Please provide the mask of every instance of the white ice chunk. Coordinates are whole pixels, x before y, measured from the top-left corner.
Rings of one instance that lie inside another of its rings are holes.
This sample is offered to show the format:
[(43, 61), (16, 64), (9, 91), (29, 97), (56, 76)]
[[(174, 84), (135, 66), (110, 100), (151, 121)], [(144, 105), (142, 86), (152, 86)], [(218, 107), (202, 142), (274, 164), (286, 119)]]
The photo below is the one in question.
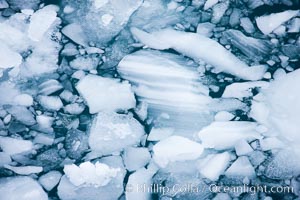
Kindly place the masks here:
[(289, 10), (282, 12), (278, 13), (274, 13), (269, 15), (258, 17), (256, 18), (256, 22), (258, 27), (265, 35), (269, 34), (278, 27), (282, 24), (299, 14), (299, 10)]
[(255, 177), (255, 173), (256, 175), (254, 168), (250, 162), (248, 158), (249, 157), (243, 156), (239, 157), (238, 158), (226, 171), (225, 174), (228, 177), (246, 177), (250, 178)]
[(40, 184), (48, 191), (52, 190), (59, 182), (62, 175), (59, 171), (51, 171), (41, 176), (38, 181), (39, 181)]
[(16, 105), (26, 106), (28, 107), (32, 105), (33, 103), (33, 99), (31, 95), (27, 94), (19, 94), (21, 95), (17, 95), (13, 100)]
[[(105, 157), (99, 160), (98, 164), (93, 164), (89, 162), (85, 162), (79, 165), (79, 167), (75, 165), (67, 165), (64, 171), (65, 171), (67, 175), (63, 175), (57, 188), (57, 192), (59, 199), (66, 200), (80, 200), (84, 199), (95, 200), (99, 200), (100, 197), (103, 200), (109, 200), (118, 199), (124, 191), (124, 186), (123, 182), (126, 171), (123, 167), (122, 159), (118, 156), (108, 156), (110, 157)], [(81, 185), (77, 186), (72, 183), (73, 182), (76, 184), (84, 183)], [(71, 179), (67, 178), (70, 177)]]
[(109, 113), (104, 113), (102, 112), (97, 114), (93, 121), (90, 129), (89, 140), (89, 145), (93, 151), (97, 152), (97, 153), (105, 155), (120, 151), (128, 146), (131, 146), (139, 143), (141, 138), (144, 134), (144, 129), (142, 125), (130, 115), (118, 114), (113, 112)]
[(62, 33), (72, 40), (73, 41), (78, 44), (84, 46), (88, 46), (87, 43), (84, 33), (81, 26), (75, 23), (71, 23), (73, 24), (69, 24), (62, 29)]
[(234, 148), (238, 141), (242, 139), (248, 140), (253, 139), (258, 139), (262, 137), (256, 130), (257, 126), (257, 124), (253, 122), (239, 121), (229, 121), (227, 122), (214, 122), (208, 126), (202, 129), (199, 133), (199, 137), (202, 142), (203, 146), (207, 148), (213, 148), (217, 150), (221, 150), (230, 149)]
[[(222, 71), (233, 75), (246, 80), (258, 80), (262, 78), (266, 70), (266, 66), (261, 65), (255, 66), (250, 67), (217, 42), (216, 41), (196, 33), (177, 31), (171, 29), (167, 29), (161, 30), (156, 32), (148, 33), (136, 28), (132, 28), (131, 30), (134, 36), (140, 41), (151, 48), (163, 50), (172, 48), (181, 53), (187, 56), (192, 58), (197, 61), (202, 60), (216, 68), (218, 71)], [(211, 51), (207, 51), (208, 48)], [(213, 54), (210, 52), (214, 52)]]
[(125, 149), (123, 156), (124, 163), (127, 170), (130, 171), (134, 171), (143, 167), (148, 163), (151, 157), (151, 156), (147, 148), (141, 148), (129, 147)]
[(161, 167), (166, 167), (169, 163), (170, 162), (181, 161), (190, 160), (194, 160), (198, 158), (202, 153), (204, 149), (202, 145), (189, 139), (179, 136), (172, 136), (163, 140), (162, 140), (155, 145), (154, 145), (153, 149), (154, 155), (153, 157), (155, 162)]
[(88, 161), (83, 163), (82, 163), (78, 166), (74, 164), (70, 165), (65, 165), (64, 167), (64, 171), (67, 177), (69, 178), (70, 182), (76, 186), (85, 185), (93, 185), (99, 187), (107, 185), (111, 180), (112, 179), (117, 176), (117, 173), (121, 170), (118, 168), (112, 168), (109, 166), (105, 164), (97, 162), (94, 164)]
[(252, 81), (254, 82), (249, 82), (235, 83), (229, 84), (231, 85), (226, 86), (225, 90), (222, 96), (224, 98), (230, 98), (232, 97), (241, 99), (245, 97), (251, 97), (252, 95), (252, 89), (257, 88), (262, 88), (264, 89), (268, 87), (269, 85), (269, 83), (264, 81)]
[(174, 129), (172, 128), (152, 128), (147, 139), (149, 141), (159, 141), (166, 138), (170, 136), (174, 133)]
[(16, 173), (17, 174), (24, 175), (28, 175), (36, 173), (39, 173), (43, 171), (43, 167), (37, 166), (22, 166), (16, 167), (8, 165), (4, 165), (5, 168), (10, 170)]
[(8, 154), (11, 155), (28, 152), (32, 150), (33, 148), (33, 144), (30, 140), (14, 139), (16, 138), (4, 137), (0, 136), (0, 146), (3, 151)]
[(58, 96), (45, 96), (41, 95), (37, 97), (39, 102), (45, 109), (57, 111), (61, 109), (63, 106), (63, 104), (61, 100)]
[(47, 6), (37, 11), (31, 16), (28, 31), (29, 38), (33, 40), (34, 41), (40, 41), (44, 35), (48, 30), (54, 22), (56, 20), (56, 16), (57, 14), (53, 6)]
[(0, 43), (0, 68), (4, 69), (9, 68), (18, 67), (22, 62), (22, 56), (18, 53), (12, 50), (7, 46), (1, 42)]
[(135, 107), (136, 102), (135, 101), (134, 95), (128, 82), (121, 82), (116, 79), (104, 78), (99, 76), (93, 75), (87, 75), (78, 82), (76, 88), (86, 101), (92, 114), (102, 111), (109, 111), (126, 110)]
[(213, 12), (211, 22), (216, 24), (220, 22), (221, 19), (225, 13), (229, 6), (229, 1), (225, 1), (220, 3), (219, 3), (213, 7)]
[(215, 120), (218, 121), (228, 121), (232, 120), (235, 116), (231, 113), (226, 111), (222, 111), (218, 112), (215, 116)]
[(236, 153), (238, 156), (245, 155), (249, 154), (249, 153), (253, 152), (253, 150), (251, 146), (250, 147), (249, 143), (244, 140), (240, 140), (240, 141), (236, 143), (235, 148)]
[(204, 5), (204, 10), (206, 10), (212, 7), (216, 4), (217, 4), (219, 0), (207, 0)]
[(33, 179), (29, 177), (25, 176), (15, 176), (17, 177), (1, 178), (0, 181), (0, 192), (1, 196), (0, 198), (4, 200), (15, 200), (19, 199), (26, 200), (48, 200), (48, 196), (47, 195), (39, 184)]
[(228, 166), (231, 158), (231, 155), (227, 152), (223, 152), (225, 153), (216, 154), (214, 155), (208, 160), (206, 162), (200, 169), (200, 174), (206, 178), (207, 178), (213, 181), (217, 181), (219, 178), (219, 176), (223, 174), (225, 170)]
[(300, 82), (299, 84), (300, 76), (300, 70), (296, 70), (292, 72), (284, 75), (272, 82), (267, 90), (263, 91), (263, 98), (257, 101), (252, 103), (251, 114), (255, 119), (264, 125), (269, 129), (269, 133), (271, 134), (275, 132), (281, 134), (282, 137), (289, 141), (289, 146), (293, 145), (298, 146), (300, 143), (300, 139), (299, 128), (300, 120), (298, 116), (300, 112), (300, 106), (298, 102), (300, 98)]

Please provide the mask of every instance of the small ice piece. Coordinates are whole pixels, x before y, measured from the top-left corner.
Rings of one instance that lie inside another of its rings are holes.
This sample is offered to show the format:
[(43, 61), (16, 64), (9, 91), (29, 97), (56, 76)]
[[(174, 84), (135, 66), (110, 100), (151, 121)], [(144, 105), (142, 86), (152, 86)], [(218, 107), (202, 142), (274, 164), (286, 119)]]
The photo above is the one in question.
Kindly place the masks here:
[(198, 24), (197, 29), (197, 34), (199, 34), (207, 37), (211, 37), (213, 33), (212, 32), (216, 25), (208, 22), (204, 22), (206, 23), (202, 23)]
[(83, 163), (82, 163), (78, 166), (74, 164), (64, 166), (64, 171), (67, 177), (69, 178), (70, 182), (76, 186), (87, 185), (93, 185), (99, 187), (107, 185), (111, 180), (112, 179), (117, 176), (117, 173), (121, 170), (118, 168), (112, 168), (109, 166), (105, 164), (97, 162), (94, 164), (88, 161)]
[(157, 128), (153, 127), (151, 130), (147, 139), (149, 141), (159, 141), (168, 137), (172, 135), (173, 135), (174, 131), (174, 129), (172, 128)]
[(257, 124), (253, 122), (239, 121), (230, 121), (226, 122), (214, 122), (200, 131), (198, 135), (201, 141), (202, 141), (202, 145), (206, 148), (213, 148), (217, 150), (233, 149), (239, 140), (243, 139), (247, 140), (254, 139), (260, 139), (262, 136), (256, 131), (257, 125)]
[(227, 152), (222, 153), (213, 155), (212, 155), (210, 159), (206, 160), (205, 159), (206, 163), (200, 168), (200, 174), (206, 178), (210, 179), (212, 181), (216, 181), (220, 178), (218, 177), (223, 174), (225, 170), (229, 165), (229, 163), (231, 159), (231, 154)]
[(85, 106), (81, 104), (75, 103), (71, 104), (69, 104), (64, 107), (64, 111), (69, 114), (77, 115), (83, 112), (85, 108)]
[(58, 96), (47, 96), (41, 95), (37, 97), (39, 102), (45, 109), (50, 110), (56, 111), (60, 110), (63, 106), (63, 104), (61, 100)]
[(98, 9), (102, 7), (109, 2), (107, 1), (109, 0), (94, 0), (94, 2), (93, 2), (96, 9)]
[(35, 137), (33, 141), (35, 143), (46, 145), (52, 145), (54, 142), (54, 135), (39, 133), (35, 136)]
[(39, 94), (46, 95), (50, 95), (62, 89), (63, 87), (58, 81), (54, 79), (49, 79), (51, 80), (48, 80), (42, 83), (38, 86), (39, 92)]
[(263, 33), (266, 35), (270, 34), (270, 33), (282, 24), (299, 14), (299, 10), (289, 10), (282, 12), (278, 13), (274, 13), (269, 15), (258, 17), (256, 19), (256, 23), (258, 27), (261, 31)]
[(33, 103), (33, 99), (31, 95), (27, 94), (19, 94), (21, 95), (17, 95), (13, 100), (16, 105), (24, 106), (28, 107), (32, 105)]
[(152, 184), (152, 180), (151, 179), (154, 174), (155, 174), (156, 170), (151, 168), (145, 169), (146, 168), (142, 168), (131, 174), (130, 175), (128, 179), (127, 185), (125, 186), (126, 188), (125, 192), (126, 198), (126, 200), (150, 200), (151, 198), (151, 193), (149, 192), (140, 192), (140, 190), (139, 190), (141, 186), (143, 187), (150, 188)]
[(52, 6), (47, 6), (37, 11), (31, 16), (28, 31), (28, 37), (34, 41), (40, 41), (56, 19), (56, 15), (57, 15), (56, 11), (56, 7)]
[(35, 124), (36, 122), (34, 118), (34, 116), (31, 111), (29, 111), (26, 107), (22, 106), (8, 106), (6, 109), (7, 112), (9, 113), (19, 121), (24, 124), (30, 126)]
[(244, 17), (240, 19), (240, 24), (247, 33), (253, 33), (255, 30), (254, 26), (251, 21), (248, 17)]
[(102, 155), (106, 155), (121, 151), (125, 148), (139, 143), (141, 137), (145, 134), (143, 126), (139, 122), (129, 115), (119, 114), (112, 112), (101, 112), (96, 115), (93, 121), (90, 129), (89, 138), (89, 145), (93, 151), (97, 153)]
[[(246, 80), (257, 80), (261, 79), (266, 71), (266, 66), (261, 65), (255, 66), (250, 67), (217, 42), (216, 41), (196, 33), (177, 31), (170, 29), (164, 29), (156, 32), (148, 33), (136, 28), (132, 28), (131, 30), (134, 36), (140, 41), (151, 48), (163, 50), (172, 48), (181, 53), (192, 58), (197, 61), (202, 60), (216, 68), (220, 72), (222, 71), (233, 75)], [(210, 51), (206, 51), (209, 47)], [(213, 54), (210, 52), (214, 52)]]
[(8, 169), (16, 173), (16, 174), (23, 175), (28, 175), (36, 173), (39, 173), (43, 171), (43, 167), (37, 166), (22, 166), (16, 167), (8, 165), (4, 165), (4, 168)]
[(240, 141), (236, 143), (235, 147), (235, 151), (238, 156), (246, 155), (252, 152), (253, 152), (253, 150), (251, 146), (250, 147), (249, 143), (242, 139), (241, 141), (240, 139)]
[(113, 19), (115, 17), (109, 14), (104, 14), (104, 16), (103, 14), (101, 18), (104, 26), (108, 26), (111, 22)]
[(8, 154), (11, 155), (22, 153), (30, 152), (33, 148), (33, 144), (30, 140), (14, 139), (16, 138), (4, 137), (0, 136), (0, 146), (3, 151)]
[(43, 115), (40, 115), (36, 116), (36, 118), (38, 125), (42, 128), (46, 129), (51, 128), (52, 124), (54, 120), (54, 118), (49, 116)]
[(215, 120), (218, 121), (228, 121), (232, 120), (235, 116), (231, 113), (226, 111), (222, 111), (218, 112), (215, 116)]
[(59, 171), (51, 171), (41, 176), (38, 181), (39, 181), (39, 182), (47, 191), (51, 191), (59, 182), (62, 175)]
[(135, 107), (136, 101), (133, 93), (131, 90), (131, 85), (127, 82), (121, 82), (116, 79), (104, 78), (99, 76), (93, 75), (87, 75), (78, 82), (76, 88), (86, 101), (89, 108), (90, 113), (93, 114), (102, 111), (111, 111), (126, 110)]
[(22, 56), (18, 53), (12, 50), (7, 46), (4, 43), (0, 42), (0, 69), (5, 69), (9, 68), (18, 67), (22, 62)]
[(164, 168), (171, 162), (179, 161), (194, 160), (198, 158), (202, 153), (204, 149), (202, 145), (189, 139), (179, 136), (171, 136), (167, 138), (158, 142), (158, 143), (154, 145), (153, 150), (154, 154), (153, 156), (154, 160), (160, 167)]
[(99, 63), (99, 58), (94, 56), (89, 56), (87, 57), (81, 56), (76, 58), (69, 63), (71, 68), (79, 70), (89, 71), (91, 70), (95, 70), (97, 67)]
[(3, 166), (8, 164), (11, 163), (12, 160), (11, 159), (10, 155), (4, 152), (0, 152), (0, 167), (4, 167)]
[(62, 29), (62, 33), (76, 43), (83, 46), (88, 46), (84, 33), (81, 26), (75, 23), (70, 23), (72, 24), (69, 24)]
[(252, 178), (256, 176), (256, 174), (254, 168), (250, 162), (248, 158), (249, 157), (244, 156), (240, 156), (236, 161), (234, 161), (232, 165), (226, 170), (225, 175), (226, 176), (232, 178), (238, 178), (245, 177)]
[(204, 10), (206, 10), (212, 7), (220, 1), (218, 0), (207, 0), (204, 5)]
[(14, 176), (16, 177), (1, 178), (0, 181), (0, 189), (1, 199), (6, 200), (14, 200), (18, 199), (27, 200), (48, 200), (48, 196), (47, 195), (37, 181), (36, 181), (30, 177), (26, 176)]
[(242, 14), (242, 11), (241, 10), (237, 8), (233, 8), (232, 12), (229, 19), (229, 25), (230, 23), (231, 27), (235, 27), (236, 26), (240, 23), (240, 19)]
[(224, 98), (231, 98), (231, 97), (240, 99), (253, 96), (252, 89), (256, 88), (260, 88), (265, 89), (269, 86), (269, 83), (264, 81), (254, 81), (250, 82), (234, 83), (233, 83), (227, 86), (226, 87), (224, 92), (222, 96)]
[(274, 137), (268, 137), (270, 138), (265, 138), (260, 140), (260, 146), (263, 151), (266, 151), (274, 149), (281, 149), (287, 146), (281, 141), (278, 138)]
[(211, 22), (215, 24), (219, 23), (221, 19), (225, 13), (229, 6), (229, 1), (227, 0), (224, 2), (219, 3), (212, 8), (213, 10), (213, 12)]
[(143, 167), (148, 163), (151, 157), (151, 156), (147, 148), (139, 148), (133, 147), (130, 147), (126, 148), (123, 154), (123, 158), (125, 166), (128, 171), (134, 171)]

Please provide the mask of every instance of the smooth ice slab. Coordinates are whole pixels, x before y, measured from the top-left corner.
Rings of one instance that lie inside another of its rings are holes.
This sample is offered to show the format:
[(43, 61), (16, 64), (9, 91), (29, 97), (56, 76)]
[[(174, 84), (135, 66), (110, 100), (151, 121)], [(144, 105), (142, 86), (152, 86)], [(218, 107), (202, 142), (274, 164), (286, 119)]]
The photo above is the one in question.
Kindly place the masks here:
[(246, 63), (241, 60), (217, 42), (216, 41), (202, 35), (195, 33), (178, 31), (170, 29), (165, 29), (158, 31), (150, 33), (141, 30), (136, 28), (132, 28), (131, 30), (134, 36), (140, 41), (144, 44), (151, 48), (163, 50), (166, 49), (173, 49), (185, 55), (194, 59), (195, 61), (202, 60), (216, 68), (218, 71), (222, 71), (233, 75), (246, 80), (258, 80), (262, 78), (266, 70), (266, 67), (261, 65), (249, 67)]
[(282, 12), (278, 13), (274, 13), (269, 15), (258, 17), (256, 19), (256, 23), (258, 27), (265, 35), (269, 34), (278, 27), (290, 19), (296, 16), (299, 12), (299, 10), (289, 10)]
[(123, 78), (129, 80), (133, 86), (133, 90), (137, 96), (139, 101), (146, 103), (148, 107), (148, 119), (152, 120), (153, 124), (158, 127), (171, 128), (175, 129), (178, 133), (182, 135), (196, 131), (196, 132), (202, 127), (208, 124), (213, 117), (209, 112), (208, 105), (214, 100), (208, 95), (209, 91), (208, 87), (203, 85), (200, 81), (201, 74), (197, 70), (197, 65), (192, 61), (180, 56), (168, 53), (162, 53), (157, 51), (147, 50), (141, 50), (125, 57), (118, 65), (118, 71)]
[(172, 136), (163, 140), (162, 140), (156, 144), (153, 148), (154, 156), (153, 155), (154, 160), (159, 166), (163, 168), (167, 166), (170, 162), (180, 161), (193, 160), (197, 159), (202, 153), (204, 149), (202, 145), (189, 139), (179, 136)]
[(0, 136), (0, 146), (3, 151), (8, 154), (11, 155), (22, 153), (31, 152), (29, 151), (33, 150), (33, 143), (29, 140), (16, 139), (14, 138), (8, 137), (4, 137)]
[(135, 107), (135, 100), (133, 92), (131, 90), (131, 85), (127, 82), (121, 82), (116, 79), (104, 78), (99, 76), (93, 75), (87, 75), (79, 81), (76, 87), (78, 91), (83, 97), (88, 104), (90, 113), (93, 114), (102, 111), (111, 111), (126, 110)]
[(203, 160), (207, 162), (205, 163), (201, 163), (200, 161), (200, 165), (202, 165), (202, 167), (200, 167), (200, 174), (206, 178), (207, 178), (213, 181), (217, 181), (218, 180), (220, 175), (222, 175), (229, 164), (231, 155), (227, 152), (222, 153), (213, 155), (207, 160)]
[(232, 149), (239, 140), (243, 139), (247, 140), (250, 139), (258, 139), (262, 137), (256, 130), (257, 126), (257, 124), (253, 122), (239, 121), (228, 121), (226, 122), (214, 122), (200, 131), (198, 135), (204, 147), (209, 148), (213, 148), (217, 150), (219, 150)]
[(115, 152), (119, 152), (120, 151), (128, 146), (131, 146), (139, 143), (141, 137), (145, 134), (144, 129), (142, 125), (136, 120), (132, 116), (121, 114), (113, 113), (115, 112), (105, 113), (101, 112), (95, 117), (93, 121), (90, 129), (89, 138), (89, 145), (93, 151), (99, 154), (104, 155), (111, 154)]
[(0, 195), (1, 193), (0, 199), (7, 200), (14, 200), (18, 199), (27, 200), (48, 200), (48, 196), (47, 195), (39, 184), (33, 179), (29, 177), (21, 176), (17, 176), (15, 177), (5, 178), (1, 178), (0, 181)]

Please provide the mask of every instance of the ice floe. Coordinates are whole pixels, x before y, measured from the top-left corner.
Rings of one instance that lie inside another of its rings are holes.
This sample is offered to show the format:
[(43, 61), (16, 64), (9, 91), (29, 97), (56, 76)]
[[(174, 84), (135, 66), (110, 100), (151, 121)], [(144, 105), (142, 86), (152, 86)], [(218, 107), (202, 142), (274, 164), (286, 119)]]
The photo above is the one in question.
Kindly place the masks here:
[(112, 112), (102, 112), (97, 114), (92, 123), (91, 127), (89, 131), (89, 145), (94, 152), (101, 155), (105, 155), (114, 153), (122, 151), (125, 147), (136, 145), (140, 142), (140, 138), (145, 134), (144, 129), (142, 125), (135, 119), (131, 115), (119, 114)]
[(190, 160), (194, 160), (198, 158), (202, 154), (204, 149), (202, 145), (201, 144), (180, 136), (171, 136), (157, 143), (153, 148), (154, 155), (153, 156), (155, 162), (161, 167), (166, 167), (170, 162), (181, 161)]
[(89, 108), (89, 112), (93, 114), (102, 111), (111, 111), (126, 110), (135, 107), (135, 99), (129, 83), (127, 82), (121, 82), (115, 79), (105, 78), (99, 76), (93, 75), (87, 75), (78, 82), (76, 88), (86, 101)]
[[(221, 71), (228, 73), (243, 79), (250, 80), (258, 80), (262, 78), (266, 70), (266, 67), (261, 65), (249, 67), (248, 65), (234, 55), (217, 42), (211, 39), (201, 35), (189, 32), (176, 31), (171, 29), (166, 29), (155, 32), (149, 33), (136, 28), (132, 28), (131, 30), (135, 37), (143, 43), (151, 48), (163, 50), (164, 49), (169, 49), (171, 48), (181, 53), (194, 59), (195, 61), (202, 60), (206, 62)], [(208, 48), (211, 51), (207, 51)], [(210, 52), (214, 52), (213, 54)]]

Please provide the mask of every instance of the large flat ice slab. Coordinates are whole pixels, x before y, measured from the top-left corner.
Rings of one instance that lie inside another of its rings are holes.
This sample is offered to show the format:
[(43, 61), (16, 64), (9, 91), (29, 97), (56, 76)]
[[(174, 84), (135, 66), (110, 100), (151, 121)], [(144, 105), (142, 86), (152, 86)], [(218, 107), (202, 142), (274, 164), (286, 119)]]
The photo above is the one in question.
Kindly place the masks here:
[(158, 31), (150, 33), (141, 30), (136, 28), (132, 28), (131, 30), (134, 36), (140, 41), (144, 44), (151, 48), (163, 50), (164, 49), (173, 49), (185, 55), (194, 59), (195, 61), (202, 60), (216, 68), (218, 71), (222, 71), (233, 75), (246, 80), (258, 80), (262, 78), (266, 70), (266, 67), (261, 65), (249, 67), (246, 63), (241, 60), (217, 42), (216, 41), (202, 35), (190, 32), (186, 32), (178, 31), (170, 29), (165, 29)]

